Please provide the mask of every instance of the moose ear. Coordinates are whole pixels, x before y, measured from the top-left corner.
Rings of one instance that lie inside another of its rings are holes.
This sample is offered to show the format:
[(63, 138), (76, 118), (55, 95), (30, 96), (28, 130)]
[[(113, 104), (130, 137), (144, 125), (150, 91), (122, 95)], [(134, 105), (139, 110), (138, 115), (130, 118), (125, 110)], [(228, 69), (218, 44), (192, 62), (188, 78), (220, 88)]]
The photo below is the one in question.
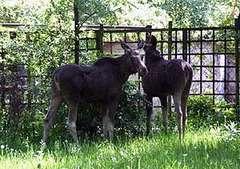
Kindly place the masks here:
[(121, 41), (121, 46), (125, 51), (126, 52), (131, 52), (131, 48), (123, 41)]
[(144, 41), (143, 40), (139, 40), (137, 45), (137, 49), (140, 49), (144, 47)]
[(151, 33), (148, 32), (146, 35), (146, 40), (150, 40), (152, 36)]
[(154, 35), (150, 35), (149, 38), (149, 40), (153, 47), (154, 45), (156, 48), (157, 43), (157, 39)]

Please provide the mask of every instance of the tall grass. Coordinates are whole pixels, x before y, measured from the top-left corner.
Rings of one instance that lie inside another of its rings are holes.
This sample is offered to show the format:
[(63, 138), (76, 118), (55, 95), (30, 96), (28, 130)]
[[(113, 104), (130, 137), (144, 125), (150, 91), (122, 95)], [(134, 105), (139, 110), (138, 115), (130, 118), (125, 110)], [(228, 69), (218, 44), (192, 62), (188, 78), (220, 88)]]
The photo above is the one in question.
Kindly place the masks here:
[(43, 151), (41, 151), (40, 146), (28, 145), (27, 150), (17, 150), (5, 145), (1, 145), (0, 169), (32, 169), (36, 168), (51, 169), (96, 169), (101, 168), (112, 169), (130, 169), (134, 168), (153, 169), (191, 169), (236, 169), (240, 169), (240, 138), (238, 137), (230, 138), (232, 137), (218, 128), (212, 129), (203, 129), (196, 131), (191, 131), (187, 132), (184, 143), (180, 144), (177, 134), (171, 134), (167, 135), (161, 134), (156, 134), (148, 138), (142, 137), (133, 138), (129, 139), (123, 138), (112, 141), (101, 140), (93, 141), (84, 140), (78, 145), (66, 142), (56, 142)]

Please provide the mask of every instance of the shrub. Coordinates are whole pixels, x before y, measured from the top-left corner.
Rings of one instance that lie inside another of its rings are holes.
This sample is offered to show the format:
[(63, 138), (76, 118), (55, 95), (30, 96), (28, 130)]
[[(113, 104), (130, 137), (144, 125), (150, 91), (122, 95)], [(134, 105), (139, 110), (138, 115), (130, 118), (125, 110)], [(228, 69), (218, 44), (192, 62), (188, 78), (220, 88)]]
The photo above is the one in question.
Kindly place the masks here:
[(203, 126), (207, 126), (217, 124), (222, 124), (232, 120), (236, 119), (235, 115), (236, 116), (234, 108), (224, 100), (218, 100), (216, 99), (214, 104), (214, 102), (213, 97), (209, 96), (199, 95), (201, 96), (193, 96), (189, 98), (188, 105), (188, 117), (190, 125), (197, 128)]

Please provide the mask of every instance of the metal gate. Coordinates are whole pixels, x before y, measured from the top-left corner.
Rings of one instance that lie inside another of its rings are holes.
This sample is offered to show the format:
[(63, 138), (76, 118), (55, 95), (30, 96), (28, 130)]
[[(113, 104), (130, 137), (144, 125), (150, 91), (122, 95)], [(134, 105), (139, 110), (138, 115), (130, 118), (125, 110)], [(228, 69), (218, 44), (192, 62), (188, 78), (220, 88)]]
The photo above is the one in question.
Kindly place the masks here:
[(193, 95), (207, 95), (212, 96), (214, 103), (216, 98), (220, 98), (224, 99), (235, 106), (238, 113), (239, 109), (239, 51), (238, 47), (239, 45), (238, 30), (235, 26), (217, 27), (185, 28), (173, 28), (171, 21), (168, 28), (162, 28), (160, 29), (154, 28), (150, 25), (145, 27), (105, 26), (101, 25), (97, 26), (85, 26), (80, 32), (79, 37), (80, 35), (79, 41), (82, 47), (80, 50), (80, 57), (83, 57), (83, 53), (87, 53), (96, 50), (100, 51), (104, 55), (109, 55), (114, 56), (123, 53), (120, 46), (120, 40), (124, 40), (130, 44), (135, 45), (138, 41), (142, 39), (144, 40), (147, 32), (156, 36), (158, 40), (158, 48), (165, 59), (171, 59), (178, 58), (186, 60), (193, 66), (194, 72), (193, 82), (190, 94)]

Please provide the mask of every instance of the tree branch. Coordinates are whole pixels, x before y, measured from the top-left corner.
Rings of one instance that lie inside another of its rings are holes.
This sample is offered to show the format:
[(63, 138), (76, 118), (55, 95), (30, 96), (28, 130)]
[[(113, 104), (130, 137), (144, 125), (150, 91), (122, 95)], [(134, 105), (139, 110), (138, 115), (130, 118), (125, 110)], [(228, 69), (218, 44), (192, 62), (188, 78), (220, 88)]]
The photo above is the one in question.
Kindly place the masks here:
[(95, 12), (94, 12), (90, 14), (86, 14), (89, 15), (79, 24), (79, 28), (81, 28), (86, 21), (94, 15), (97, 13)]

